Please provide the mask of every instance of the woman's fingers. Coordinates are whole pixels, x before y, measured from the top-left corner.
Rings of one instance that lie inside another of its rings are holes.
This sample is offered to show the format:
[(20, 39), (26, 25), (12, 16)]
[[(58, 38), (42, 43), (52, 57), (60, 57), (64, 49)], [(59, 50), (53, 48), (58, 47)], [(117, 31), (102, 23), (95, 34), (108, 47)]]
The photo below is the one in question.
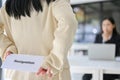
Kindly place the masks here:
[(45, 75), (47, 71), (47, 70), (43, 68), (40, 68), (38, 72), (37, 71), (37, 75)]
[(37, 75), (39, 75), (42, 69), (41, 67), (36, 74)]
[(11, 51), (7, 51), (5, 54), (4, 59), (6, 59), (8, 55), (12, 54), (12, 52)]
[(48, 75), (48, 77), (52, 77), (51, 69), (49, 67), (48, 69), (40, 68), (38, 72), (35, 74), (43, 76)]
[(46, 71), (42, 70), (40, 74), (42, 76), (44, 76), (46, 73)]
[(52, 77), (51, 69), (49, 68), (48, 67), (47, 73), (49, 77)]

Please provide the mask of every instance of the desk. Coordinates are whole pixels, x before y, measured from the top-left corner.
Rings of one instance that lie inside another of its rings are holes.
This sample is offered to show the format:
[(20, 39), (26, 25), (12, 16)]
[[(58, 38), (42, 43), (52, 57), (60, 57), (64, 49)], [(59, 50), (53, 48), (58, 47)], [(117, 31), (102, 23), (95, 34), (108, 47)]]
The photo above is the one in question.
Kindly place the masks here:
[(103, 80), (103, 74), (120, 74), (120, 62), (116, 61), (101, 61), (103, 62), (100, 66), (101, 70), (100, 75), (100, 80)]
[(74, 55), (68, 57), (70, 64), (71, 68), (69, 69), (71, 69), (71, 73), (89, 73), (93, 74), (93, 80), (103, 80), (103, 76), (104, 72), (106, 74), (120, 74), (120, 62), (114, 61), (110, 61), (96, 60), (89, 60), (87, 56), (72, 56)]

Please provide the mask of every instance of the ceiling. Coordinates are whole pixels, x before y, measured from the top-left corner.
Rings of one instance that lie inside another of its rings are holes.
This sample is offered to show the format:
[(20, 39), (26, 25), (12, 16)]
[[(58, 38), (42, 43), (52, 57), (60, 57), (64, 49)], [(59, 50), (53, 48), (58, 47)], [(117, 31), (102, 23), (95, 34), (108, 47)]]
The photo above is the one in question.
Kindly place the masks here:
[(109, 1), (107, 0), (70, 0), (70, 1), (72, 5), (79, 4), (89, 3), (98, 2), (105, 1)]
[[(120, 12), (120, 0), (111, 0), (104, 2), (105, 1), (99, 2), (85, 3), (81, 4), (72, 4), (73, 7), (79, 7), (83, 9), (87, 12), (91, 13), (94, 12), (98, 12), (102, 11), (111, 12), (115, 11)], [(99, 1), (100, 0), (98, 0), (98, 1)]]

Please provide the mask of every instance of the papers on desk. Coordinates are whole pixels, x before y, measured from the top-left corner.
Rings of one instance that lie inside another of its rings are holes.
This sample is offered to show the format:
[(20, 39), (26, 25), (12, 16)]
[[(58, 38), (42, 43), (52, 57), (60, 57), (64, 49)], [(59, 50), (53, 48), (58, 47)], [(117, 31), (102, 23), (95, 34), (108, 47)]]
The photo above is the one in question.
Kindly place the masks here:
[(1, 68), (3, 68), (17, 70), (31, 72), (37, 72), (39, 69), (43, 61), (44, 57), (42, 56), (34, 56), (30, 55), (16, 54), (12, 54), (8, 56), (5, 61), (2, 65)]

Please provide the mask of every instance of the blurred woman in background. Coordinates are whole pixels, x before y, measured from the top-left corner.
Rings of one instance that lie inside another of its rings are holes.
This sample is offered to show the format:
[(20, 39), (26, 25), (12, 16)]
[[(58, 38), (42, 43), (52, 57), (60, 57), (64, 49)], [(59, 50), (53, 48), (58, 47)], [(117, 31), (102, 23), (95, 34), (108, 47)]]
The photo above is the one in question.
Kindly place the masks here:
[[(120, 50), (119, 52), (120, 46), (120, 36), (117, 31), (116, 29), (116, 25), (114, 19), (111, 17), (107, 17), (103, 19), (102, 22), (102, 32), (96, 36), (95, 43), (112, 44), (111, 43), (116, 45), (116, 51), (115, 56), (119, 56), (120, 54)], [(120, 77), (119, 76), (119, 75), (108, 74), (104, 74), (104, 79), (102, 80), (113, 80)], [(92, 76), (92, 74), (87, 74), (83, 75), (83, 80), (91, 80)]]

